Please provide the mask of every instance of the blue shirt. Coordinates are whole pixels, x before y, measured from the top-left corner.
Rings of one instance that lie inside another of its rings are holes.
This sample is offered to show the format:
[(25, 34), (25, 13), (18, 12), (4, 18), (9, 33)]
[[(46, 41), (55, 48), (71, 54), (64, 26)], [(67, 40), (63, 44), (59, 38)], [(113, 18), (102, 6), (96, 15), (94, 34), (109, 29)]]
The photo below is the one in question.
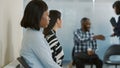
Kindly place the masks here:
[(40, 31), (35, 30), (28, 28), (27, 27), (27, 31), (26, 29), (23, 35), (22, 43), (22, 47), (20, 53), (20, 55), (24, 57), (26, 61), (31, 68), (61, 68), (57, 63), (56, 64), (52, 58), (51, 51), (49, 46), (47, 42), (44, 37), (43, 33), (42, 32), (42, 28), (40, 28)]

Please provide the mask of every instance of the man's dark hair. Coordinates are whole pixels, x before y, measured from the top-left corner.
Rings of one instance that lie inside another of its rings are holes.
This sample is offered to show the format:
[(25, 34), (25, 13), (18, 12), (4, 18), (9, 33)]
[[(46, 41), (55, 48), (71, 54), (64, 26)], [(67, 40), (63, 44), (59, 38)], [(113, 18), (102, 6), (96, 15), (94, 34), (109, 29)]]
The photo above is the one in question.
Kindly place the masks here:
[(116, 14), (120, 14), (120, 1), (115, 1), (113, 5), (113, 8), (116, 8)]
[(29, 2), (26, 7), (24, 13), (23, 17), (21, 21), (21, 26), (25, 28), (29, 28), (37, 30), (40, 30), (40, 24), (41, 18), (44, 12), (48, 10), (48, 6), (47, 5), (44, 1), (40, 0), (33, 0)]
[(81, 19), (81, 25), (88, 20), (91, 20), (89, 18), (85, 17)]
[(49, 14), (50, 20), (48, 27), (44, 29), (44, 34), (45, 36), (49, 34), (49, 31), (51, 31), (51, 28), (52, 30), (55, 25), (57, 21), (57, 19), (61, 19), (61, 12), (60, 12), (57, 10), (50, 10)]

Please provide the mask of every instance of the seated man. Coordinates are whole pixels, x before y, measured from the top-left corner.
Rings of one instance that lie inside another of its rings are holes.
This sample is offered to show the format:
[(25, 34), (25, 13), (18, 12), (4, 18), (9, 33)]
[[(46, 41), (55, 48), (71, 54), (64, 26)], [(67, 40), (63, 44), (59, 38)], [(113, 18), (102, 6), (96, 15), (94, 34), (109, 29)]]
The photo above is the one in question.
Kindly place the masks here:
[(96, 40), (98, 39), (99, 40), (103, 40), (106, 38), (102, 35), (94, 35), (94, 34), (90, 32), (90, 26), (91, 24), (89, 19), (87, 18), (82, 18), (81, 23), (81, 29), (77, 29), (74, 33), (74, 57), (73, 55), (74, 59), (73, 58), (75, 65), (76, 63), (76, 68), (84, 68), (86, 63), (92, 63), (96, 65), (96, 68), (102, 68), (103, 63), (95, 53), (96, 48), (97, 50), (97, 45)]

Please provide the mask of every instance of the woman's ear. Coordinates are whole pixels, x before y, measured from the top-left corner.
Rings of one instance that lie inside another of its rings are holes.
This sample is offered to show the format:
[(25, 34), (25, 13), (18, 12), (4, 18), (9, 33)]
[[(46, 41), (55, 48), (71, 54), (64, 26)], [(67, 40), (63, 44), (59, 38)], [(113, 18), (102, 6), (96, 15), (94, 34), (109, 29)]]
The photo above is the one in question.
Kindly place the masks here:
[(56, 26), (60, 25), (59, 24), (59, 19), (57, 18), (55, 25)]
[(56, 22), (57, 22), (58, 25), (59, 23), (59, 19), (58, 17)]

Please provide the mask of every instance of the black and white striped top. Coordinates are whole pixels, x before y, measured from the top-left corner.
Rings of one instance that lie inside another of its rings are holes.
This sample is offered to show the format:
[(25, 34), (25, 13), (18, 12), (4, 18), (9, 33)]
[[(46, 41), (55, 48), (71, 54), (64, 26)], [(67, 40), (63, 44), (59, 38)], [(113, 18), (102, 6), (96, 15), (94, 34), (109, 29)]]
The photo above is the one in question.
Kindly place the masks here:
[(52, 30), (48, 33), (50, 34), (45, 37), (49, 44), (51, 49), (52, 55), (53, 60), (61, 66), (62, 66), (62, 62), (64, 55), (62, 47), (59, 42), (57, 38), (56, 33), (54, 30)]
[(88, 32), (90, 31), (84, 32), (80, 29), (77, 29), (74, 33), (74, 44), (75, 52), (87, 52), (88, 47), (89, 48), (93, 48), (91, 49), (95, 51), (97, 48), (97, 44), (96, 39), (95, 41), (92, 37), (94, 36), (94, 33)]

